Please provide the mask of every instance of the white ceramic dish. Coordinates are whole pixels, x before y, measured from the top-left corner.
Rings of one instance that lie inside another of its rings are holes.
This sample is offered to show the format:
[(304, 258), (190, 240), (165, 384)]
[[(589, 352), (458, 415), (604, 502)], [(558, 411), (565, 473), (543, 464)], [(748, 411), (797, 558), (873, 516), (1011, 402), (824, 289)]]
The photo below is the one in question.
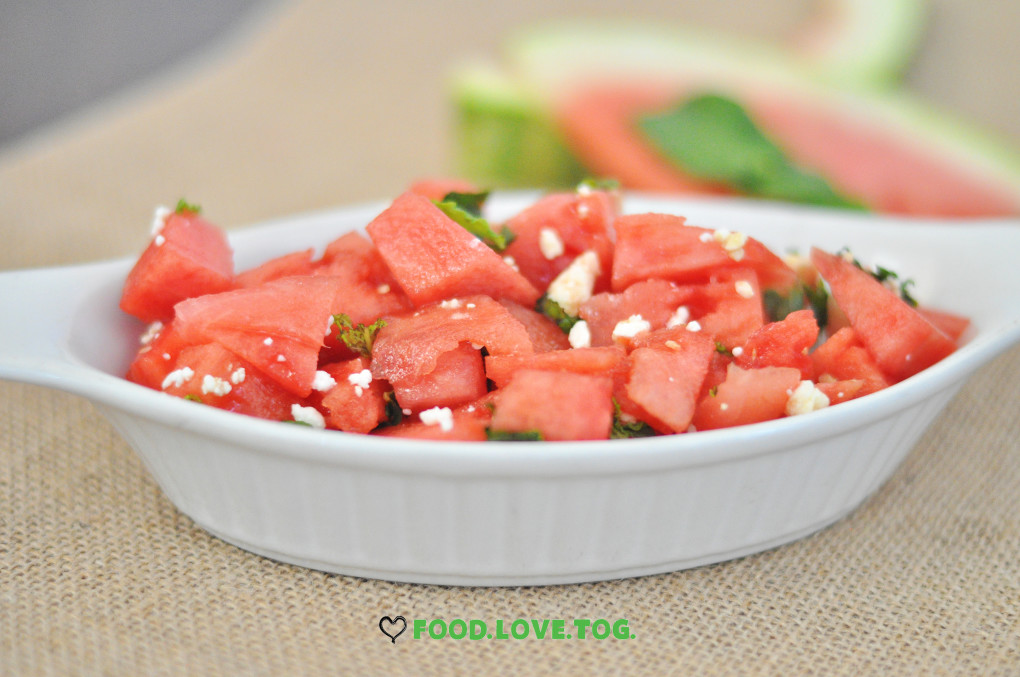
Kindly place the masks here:
[[(929, 424), (976, 368), (1020, 339), (1020, 222), (1013, 220), (956, 223), (882, 218), (749, 202), (665, 199), (636, 195), (625, 199), (626, 212), (659, 211), (683, 214), (696, 225), (745, 231), (780, 251), (816, 245), (833, 250), (849, 244), (859, 258), (910, 272), (924, 300), (973, 318), (965, 346), (935, 367), (879, 393), (807, 415), (734, 429), (638, 440), (573, 443), (427, 443), (313, 430), (234, 415), (148, 390), (121, 380), (143, 327), (117, 310), (117, 300), (130, 260), (0, 274), (0, 377), (44, 385), (86, 396), (108, 417), (139, 455), (173, 504), (209, 532), (244, 549), (282, 561), (326, 571), (395, 581), (473, 585), (517, 585), (580, 582), (666, 572), (742, 556), (801, 538), (847, 515), (890, 476)], [(361, 228), (386, 205), (377, 204), (293, 218), (233, 234), (239, 269), (297, 248), (321, 246), (346, 231)], [(499, 220), (534, 200), (535, 194), (505, 194), (492, 197), (492, 217)]]

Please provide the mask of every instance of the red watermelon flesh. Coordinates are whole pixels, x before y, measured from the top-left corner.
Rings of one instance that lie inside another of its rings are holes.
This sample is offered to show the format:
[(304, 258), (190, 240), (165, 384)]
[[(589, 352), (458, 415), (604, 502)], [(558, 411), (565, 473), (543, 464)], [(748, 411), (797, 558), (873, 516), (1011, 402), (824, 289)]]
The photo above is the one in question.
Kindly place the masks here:
[(500, 302), (512, 316), (524, 325), (532, 342), (534, 352), (544, 352), (554, 350), (564, 350), (570, 347), (567, 334), (560, 329), (558, 325), (546, 316), (534, 310), (505, 299)]
[(233, 286), (233, 253), (223, 232), (193, 212), (179, 211), (168, 215), (157, 233), (129, 273), (122, 292), (120, 307), (126, 312), (146, 322), (167, 321), (173, 318), (173, 306), (184, 299), (227, 290)]
[[(596, 291), (607, 289), (612, 263), (613, 246), (610, 231), (618, 209), (618, 198), (608, 192), (579, 190), (571, 193), (557, 193), (545, 196), (510, 219), (506, 225), (516, 237), (504, 252), (513, 258), (522, 275), (538, 289), (544, 289), (578, 256), (587, 251), (594, 251), (598, 257), (602, 274), (596, 280)], [(552, 245), (559, 244), (557, 249), (541, 246), (544, 239)]]
[(890, 385), (888, 378), (884, 375), (872, 356), (862, 345), (852, 327), (843, 327), (830, 336), (811, 353), (814, 380), (821, 383), (827, 380), (858, 380), (863, 383), (858, 394), (862, 395), (878, 391)]
[(416, 412), (435, 407), (455, 407), (469, 403), (483, 396), (487, 391), (487, 382), (480, 350), (474, 348), (468, 343), (463, 343), (453, 350), (440, 354), (436, 361), (435, 368), (426, 374), (391, 381), (398, 404), (404, 409)]
[(797, 273), (760, 242), (737, 233), (730, 233), (687, 225), (683, 216), (650, 213), (619, 216), (614, 223), (617, 236), (612, 277), (613, 291), (621, 291), (636, 282), (650, 278), (670, 280), (680, 283), (697, 283), (707, 281), (712, 275), (729, 268), (751, 268), (756, 272), (763, 287), (786, 290), (797, 281)]
[(457, 193), (474, 194), (480, 192), (477, 186), (470, 182), (456, 178), (436, 177), (434, 178), (426, 178), (415, 181), (408, 187), (408, 192), (417, 194), (433, 200), (441, 200), (450, 193)]
[[(229, 411), (271, 420), (292, 420), (291, 406), (299, 402), (298, 398), (278, 385), (273, 379), (267, 377), (250, 363), (218, 344), (210, 343), (186, 347), (180, 352), (168, 380), (172, 380), (161, 390), (178, 397), (193, 397), (205, 404)], [(188, 378), (186, 370), (193, 373)], [(174, 378), (175, 373), (179, 376), (179, 380)]]
[(178, 355), (188, 344), (181, 340), (179, 332), (175, 330), (174, 322), (164, 325), (160, 323), (151, 325), (143, 338), (144, 344), (140, 347), (125, 376), (129, 381), (155, 389), (160, 389), (161, 384), (168, 373), (173, 370)]
[(856, 334), (885, 374), (897, 382), (917, 373), (952, 353), (956, 347), (955, 343), (897, 295), (869, 274), (844, 258), (813, 248), (811, 252), (811, 260), (830, 287), (835, 301), (846, 315)]
[(247, 360), (290, 392), (304, 398), (310, 393), (333, 302), (338, 292), (336, 279), (327, 277), (307, 276), (282, 278), (254, 288), (234, 290), (187, 300), (177, 304), (175, 324), (184, 340), (194, 343), (216, 341)]
[(365, 386), (366, 379), (357, 377), (368, 368), (368, 361), (360, 356), (349, 360), (323, 365), (321, 370), (329, 374), (337, 384), (320, 395), (314, 392), (309, 399), (323, 411), (327, 428), (357, 433), (367, 433), (376, 428), (386, 417), (385, 393), (390, 389), (385, 382), (373, 379)]
[(594, 375), (612, 375), (623, 369), (627, 352), (620, 346), (606, 346), (572, 349), (530, 354), (492, 355), (485, 356), (485, 369), (487, 377), (500, 389), (509, 383), (517, 372), (524, 369), (535, 369), (558, 372), (567, 372)]
[(539, 432), (544, 440), (555, 441), (608, 439), (613, 424), (612, 379), (604, 376), (525, 369), (518, 372), (510, 382), (499, 391), (491, 424), (493, 430), (509, 432)]
[(367, 226), (368, 233), (396, 280), (414, 304), (420, 306), (459, 296), (482, 294), (498, 299), (507, 298), (526, 306), (533, 306), (541, 293), (498, 254), (446, 215), (427, 197), (405, 192)]
[(303, 251), (295, 252), (274, 258), (258, 266), (239, 273), (235, 276), (234, 286), (240, 288), (254, 287), (269, 281), (290, 276), (310, 275), (314, 267), (313, 260), (313, 249), (308, 249)]
[(526, 327), (498, 303), (487, 296), (467, 296), (427, 306), (412, 314), (390, 318), (377, 335), (373, 347), (372, 371), (379, 378), (395, 381), (424, 376), (434, 369), (440, 356), (467, 342), (486, 349), (492, 355), (534, 352)]
[(587, 322), (591, 337), (591, 346), (605, 346), (614, 344), (613, 332), (618, 323), (636, 315), (648, 322), (652, 330), (664, 327), (680, 306), (686, 304), (692, 296), (692, 290), (664, 280), (647, 280), (634, 283), (619, 293), (605, 292), (597, 294), (582, 304), (579, 310), (579, 316)]
[(715, 394), (709, 394), (699, 402), (692, 422), (698, 431), (761, 422), (783, 417), (790, 396), (802, 379), (798, 369), (787, 367), (765, 367), (746, 370), (732, 364), (728, 367), (726, 379), (717, 386)]
[(794, 367), (800, 370), (803, 379), (812, 379), (813, 367), (809, 351), (816, 343), (819, 333), (819, 328), (813, 312), (809, 310), (793, 311), (781, 321), (767, 323), (748, 337), (734, 361), (737, 365), (745, 369), (765, 366), (779, 366)]
[(638, 417), (661, 433), (677, 433), (686, 432), (692, 420), (705, 377), (708, 372), (715, 349), (714, 343), (702, 336), (688, 332), (684, 334), (677, 332), (677, 339), (669, 339), (660, 346), (635, 348), (630, 354), (630, 371), (626, 389), (630, 401), (639, 406), (646, 414)]

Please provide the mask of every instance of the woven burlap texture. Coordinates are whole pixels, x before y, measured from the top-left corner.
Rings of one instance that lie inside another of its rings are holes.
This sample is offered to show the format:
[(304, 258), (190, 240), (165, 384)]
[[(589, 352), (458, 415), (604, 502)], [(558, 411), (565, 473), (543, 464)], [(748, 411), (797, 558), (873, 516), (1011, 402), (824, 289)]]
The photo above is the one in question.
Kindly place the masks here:
[[(1020, 350), (1013, 349), (982, 370), (956, 397), (886, 485), (849, 517), (809, 538), (752, 557), (672, 574), (592, 584), (533, 588), (454, 588), (398, 584), (321, 573), (270, 561), (225, 544), (197, 527), (170, 504), (123, 441), (86, 400), (34, 386), (0, 382), (0, 675), (565, 674), (1016, 674), (1020, 669), (1020, 421), (1017, 405)], [(135, 253), (145, 243), (152, 206), (185, 196), (204, 204), (210, 217), (229, 228), (294, 211), (391, 196), (419, 173), (441, 171), (441, 137), (419, 133), (442, 125), (441, 93), (417, 80), (427, 68), (441, 69), (448, 40), (417, 41), (428, 48), (386, 73), (364, 66), (352, 53), (395, 54), (414, 29), (492, 39), (418, 11), (412, 24), (394, 23), (386, 41), (375, 37), (391, 17), (363, 5), (302, 3), (285, 6), (206, 64), (192, 65), (177, 79), (97, 111), (0, 155), (0, 268), (70, 263)], [(634, 639), (414, 640), (409, 631), (392, 643), (378, 628), (381, 616), (413, 619), (627, 619)], [(524, 2), (516, 12), (537, 14), (544, 3)], [(494, 25), (510, 15), (506, 8), (486, 20)], [(398, 92), (383, 75), (406, 87)]]

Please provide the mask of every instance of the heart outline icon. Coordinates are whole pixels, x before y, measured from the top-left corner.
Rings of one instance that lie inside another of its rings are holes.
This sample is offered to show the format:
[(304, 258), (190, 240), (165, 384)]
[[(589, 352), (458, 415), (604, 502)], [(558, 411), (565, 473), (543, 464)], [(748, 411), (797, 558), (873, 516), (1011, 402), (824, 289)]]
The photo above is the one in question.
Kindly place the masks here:
[[(406, 631), (407, 625), (406, 619), (402, 616), (396, 616), (395, 618), (391, 618), (388, 616), (383, 616), (380, 620), (378, 625), (381, 632), (392, 640), (390, 642), (395, 644), (396, 640), (402, 633)], [(395, 634), (391, 634), (384, 625), (384, 622), (388, 623), (390, 627), (397, 625), (398, 620), (402, 625), (401, 629)]]

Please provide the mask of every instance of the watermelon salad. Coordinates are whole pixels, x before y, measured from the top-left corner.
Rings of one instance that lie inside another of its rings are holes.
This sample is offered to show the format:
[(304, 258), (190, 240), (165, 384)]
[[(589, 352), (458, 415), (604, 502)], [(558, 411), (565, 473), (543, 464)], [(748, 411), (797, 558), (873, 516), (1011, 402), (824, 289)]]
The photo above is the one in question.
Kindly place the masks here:
[(865, 268), (847, 251), (781, 256), (745, 233), (698, 227), (671, 213), (622, 214), (618, 191), (611, 185), (585, 181), (575, 190), (546, 194), (499, 225), (484, 216), (486, 193), (458, 180), (433, 179), (414, 183), (360, 231), (342, 234), (317, 257), (313, 249), (288, 253), (237, 273), (228, 239), (191, 204), (156, 211), (151, 241), (125, 280), (120, 308), (148, 324), (126, 376), (132, 382), (175, 396), (240, 414), (345, 432), (439, 440), (589, 440), (689, 433), (805, 414), (875, 392), (919, 372), (954, 352), (968, 319), (915, 304), (909, 285), (890, 270)]

